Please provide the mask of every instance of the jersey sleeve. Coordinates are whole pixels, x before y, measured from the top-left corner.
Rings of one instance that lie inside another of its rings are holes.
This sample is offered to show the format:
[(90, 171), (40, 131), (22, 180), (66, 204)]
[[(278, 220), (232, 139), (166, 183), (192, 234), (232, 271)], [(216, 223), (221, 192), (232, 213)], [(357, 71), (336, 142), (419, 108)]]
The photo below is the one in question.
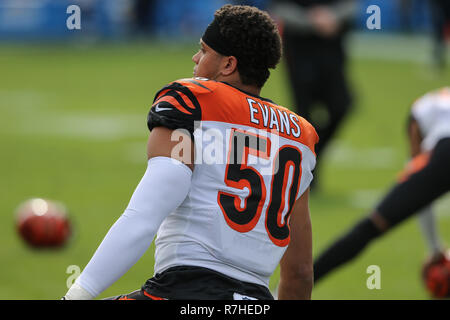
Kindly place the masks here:
[(192, 136), (195, 129), (196, 122), (201, 120), (201, 108), (195, 92), (182, 83), (174, 82), (163, 88), (156, 94), (147, 119), (147, 125), (150, 130), (160, 126), (175, 130), (178, 129), (184, 129), (190, 132), (191, 136)]

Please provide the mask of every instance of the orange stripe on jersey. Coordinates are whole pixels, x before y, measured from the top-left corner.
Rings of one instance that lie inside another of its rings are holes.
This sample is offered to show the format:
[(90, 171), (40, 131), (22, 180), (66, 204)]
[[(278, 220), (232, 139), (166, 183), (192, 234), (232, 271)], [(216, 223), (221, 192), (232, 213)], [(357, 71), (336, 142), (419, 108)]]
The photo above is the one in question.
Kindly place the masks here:
[(161, 91), (157, 93), (157, 96), (153, 105), (155, 104), (157, 99), (160, 97), (161, 97), (170, 91), (172, 90), (170, 89), (165, 89), (161, 90)]
[(423, 153), (416, 156), (407, 163), (404, 169), (398, 176), (398, 182), (401, 183), (409, 179), (409, 178), (412, 174), (416, 173), (421, 170), (428, 164), (430, 157), (430, 153)]
[[(188, 114), (193, 114), (187, 110), (182, 106), (180, 104), (174, 97), (166, 95), (157, 100), (154, 105), (156, 104), (164, 101), (169, 103), (174, 107), (183, 113)], [(184, 98), (183, 100), (185, 101)]]

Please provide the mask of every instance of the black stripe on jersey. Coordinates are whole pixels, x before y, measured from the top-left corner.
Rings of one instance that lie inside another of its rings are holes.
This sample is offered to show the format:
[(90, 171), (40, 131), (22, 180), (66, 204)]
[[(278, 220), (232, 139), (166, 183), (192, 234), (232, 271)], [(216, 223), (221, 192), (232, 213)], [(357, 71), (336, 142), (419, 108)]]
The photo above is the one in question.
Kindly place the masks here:
[[(155, 96), (153, 105), (148, 115), (147, 122), (149, 130), (151, 130), (156, 127), (161, 126), (174, 130), (179, 129), (185, 129), (189, 131), (192, 137), (195, 127), (195, 122), (201, 120), (201, 108), (197, 98), (188, 88), (179, 83), (175, 82), (161, 89)], [(179, 105), (178, 107), (167, 101), (164, 101), (164, 97), (170, 97), (176, 100)], [(193, 107), (189, 106), (183, 98), (183, 94), (189, 101)], [(163, 100), (160, 102), (155, 104), (158, 100)], [(165, 91), (168, 91), (163, 94), (160, 94)], [(183, 111), (184, 108), (186, 112)]]
[(207, 87), (203, 85), (199, 82), (192, 79), (188, 79), (184, 80), (195, 84), (211, 92), (213, 91)]
[(192, 114), (195, 109), (195, 108), (193, 109), (190, 107), (188, 105), (182, 97), (179, 92), (175, 91), (169, 91), (163, 96), (158, 99), (168, 96), (170, 96), (176, 99), (179, 104), (185, 109)]
[(168, 90), (173, 91), (177, 91), (187, 96), (192, 103), (196, 109), (200, 109), (200, 105), (197, 99), (194, 94), (190, 91), (190, 89), (177, 82), (175, 82), (168, 85), (163, 88), (155, 95), (154, 102), (161, 97), (159, 97), (160, 93), (163, 91)]

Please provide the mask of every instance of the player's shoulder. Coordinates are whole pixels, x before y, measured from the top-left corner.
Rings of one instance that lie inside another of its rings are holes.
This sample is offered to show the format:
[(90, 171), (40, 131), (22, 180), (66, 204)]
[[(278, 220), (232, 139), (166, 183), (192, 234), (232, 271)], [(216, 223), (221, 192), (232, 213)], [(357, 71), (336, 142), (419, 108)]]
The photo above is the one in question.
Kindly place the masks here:
[(412, 109), (417, 108), (425, 108), (431, 105), (437, 101), (444, 100), (450, 100), (450, 87), (443, 87), (438, 89), (430, 91), (424, 94), (415, 100), (414, 101), (412, 105)]
[(418, 98), (412, 103), (411, 110), (411, 115), (417, 120), (429, 117), (433, 117), (435, 112), (444, 108), (446, 109), (450, 108), (450, 87), (443, 87), (438, 89), (430, 91), (426, 93)]
[(163, 93), (172, 90), (179, 91), (183, 93), (191, 94), (197, 97), (201, 95), (210, 94), (216, 92), (221, 83), (216, 81), (205, 78), (196, 77), (194, 78), (185, 78), (176, 80), (171, 82), (166, 85), (155, 94), (155, 99), (159, 97)]
[(200, 121), (202, 118), (201, 96), (213, 92), (216, 88), (216, 82), (201, 78), (186, 78), (173, 81), (161, 88), (155, 95), (151, 109), (148, 116), (148, 126), (150, 130), (157, 126), (163, 126), (172, 129), (186, 129), (192, 133), (195, 126), (195, 121)]

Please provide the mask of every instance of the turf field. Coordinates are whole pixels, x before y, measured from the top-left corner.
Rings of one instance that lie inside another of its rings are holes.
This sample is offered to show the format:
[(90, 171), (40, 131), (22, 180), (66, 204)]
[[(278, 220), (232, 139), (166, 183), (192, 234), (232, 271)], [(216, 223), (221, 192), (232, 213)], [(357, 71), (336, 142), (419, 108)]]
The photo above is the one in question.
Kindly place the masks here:
[[(56, 299), (66, 293), (67, 268), (71, 265), (85, 266), (108, 229), (123, 211), (146, 166), (146, 115), (156, 90), (171, 80), (191, 76), (193, 65), (190, 59), (197, 47), (134, 43), (123, 45), (82, 46), (0, 46), (0, 53), (0, 231), (1, 272), (0, 277), (0, 299)], [(356, 56), (350, 60), (349, 70), (356, 97), (355, 109), (324, 159), (320, 192), (312, 195), (311, 208), (314, 236), (314, 251), (317, 255), (327, 244), (365, 214), (391, 184), (407, 158), (405, 120), (410, 103), (419, 95), (450, 82), (450, 70), (439, 74), (432, 72), (426, 64), (411, 60), (378, 58), (374, 53), (371, 57)], [(313, 292), (313, 299), (428, 299), (422, 285), (419, 270), (425, 256), (425, 247), (416, 220), (410, 220), (373, 245), (356, 260), (319, 283)], [(43, 197), (64, 202), (69, 209), (76, 230), (70, 245), (60, 250), (31, 250), (21, 242), (14, 230), (14, 210), (19, 203), (31, 197)], [(105, 297), (137, 289), (153, 273), (153, 246), (126, 275), (99, 297)], [(273, 74), (262, 94), (285, 106), (291, 105), (290, 91), (282, 64)], [(448, 196), (438, 206), (439, 227), (446, 244), (450, 244), (450, 202)], [(378, 265), (381, 269), (381, 290), (369, 290), (366, 286), (368, 265)], [(271, 289), (275, 288), (278, 277), (277, 271), (271, 280)]]

